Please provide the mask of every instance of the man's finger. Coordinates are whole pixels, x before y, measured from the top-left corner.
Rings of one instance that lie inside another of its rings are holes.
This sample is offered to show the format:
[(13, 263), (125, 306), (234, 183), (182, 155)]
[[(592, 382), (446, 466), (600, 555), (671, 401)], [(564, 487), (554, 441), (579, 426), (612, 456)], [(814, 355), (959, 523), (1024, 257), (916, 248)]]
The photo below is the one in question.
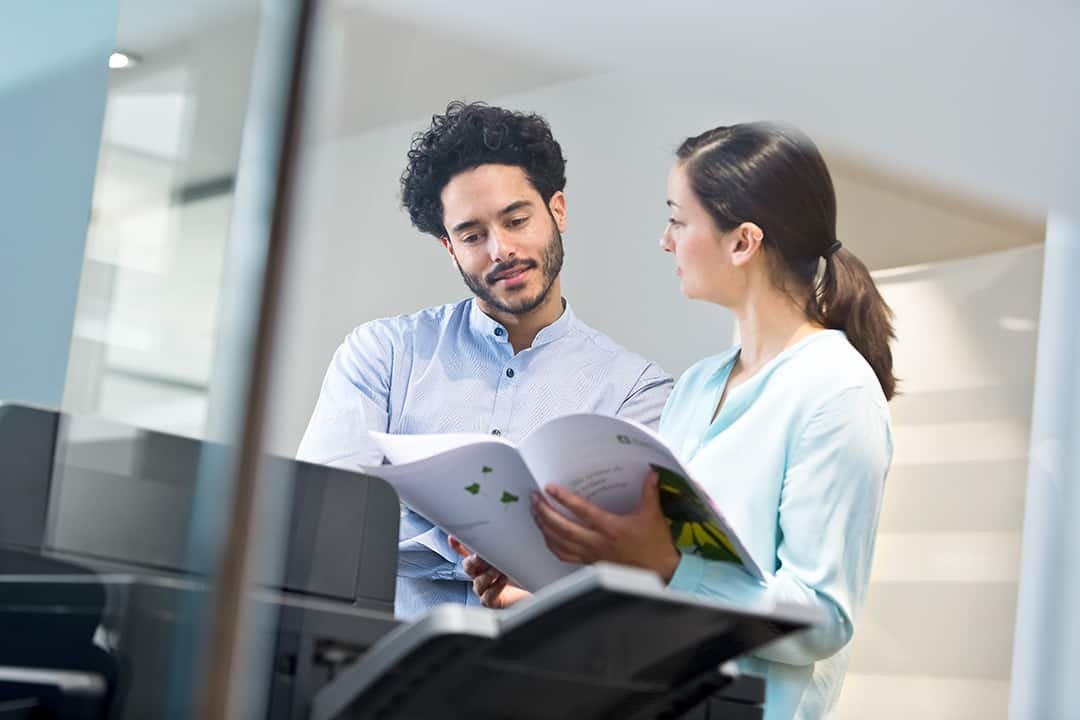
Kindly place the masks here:
[(473, 554), (466, 557), (462, 562), (462, 566), (465, 571), (470, 577), (475, 577), (493, 567), (488, 562), (476, 555)]
[(452, 549), (462, 556), (468, 556), (472, 554), (472, 551), (470, 550), (455, 537), (451, 535), (448, 535), (448, 540)]
[(493, 586), (506, 581), (506, 576), (496, 570), (493, 569), (477, 577), (474, 581), (474, 588), (477, 594), (482, 596), (486, 592)]
[(480, 596), (482, 604), (486, 607), (494, 608), (498, 606), (498, 602), (499, 596), (507, 584), (507, 580), (506, 576), (501, 576), (498, 580), (484, 591)]

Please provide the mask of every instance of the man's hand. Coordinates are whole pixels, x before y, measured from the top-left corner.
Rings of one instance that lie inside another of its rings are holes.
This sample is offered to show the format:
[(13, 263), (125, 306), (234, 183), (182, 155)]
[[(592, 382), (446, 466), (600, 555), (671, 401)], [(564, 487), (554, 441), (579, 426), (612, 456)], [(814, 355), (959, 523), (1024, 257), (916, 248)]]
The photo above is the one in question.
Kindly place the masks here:
[(456, 552), (464, 557), (463, 568), (473, 581), (473, 590), (486, 608), (503, 609), (530, 596), (530, 593), (509, 583), (507, 576), (476, 555), (453, 536), (449, 536), (450, 545)]
[(548, 494), (576, 516), (577, 522), (560, 513), (539, 493), (533, 493), (531, 500), (533, 517), (552, 553), (565, 562), (587, 564), (604, 561), (640, 567), (655, 571), (665, 583), (670, 581), (682, 557), (672, 541), (668, 521), (661, 512), (658, 473), (652, 470), (644, 482), (638, 507), (630, 514), (621, 516), (607, 512), (567, 489), (554, 485), (545, 487)]

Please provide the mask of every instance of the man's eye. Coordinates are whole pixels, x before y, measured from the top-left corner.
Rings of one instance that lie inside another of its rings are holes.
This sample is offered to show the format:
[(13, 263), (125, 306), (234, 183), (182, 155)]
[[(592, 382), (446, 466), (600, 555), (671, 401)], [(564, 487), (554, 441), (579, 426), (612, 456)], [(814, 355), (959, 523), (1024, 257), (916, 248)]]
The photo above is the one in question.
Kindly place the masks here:
[(465, 244), (470, 244), (476, 242), (479, 238), (479, 234), (469, 234), (471, 235), (464, 236), (461, 241)]
[(528, 217), (518, 217), (510, 220), (509, 225), (512, 227), (519, 227), (523, 225), (528, 221)]
[(672, 226), (677, 226), (681, 225), (681, 223), (673, 218), (669, 217), (668, 220), (668, 224)]

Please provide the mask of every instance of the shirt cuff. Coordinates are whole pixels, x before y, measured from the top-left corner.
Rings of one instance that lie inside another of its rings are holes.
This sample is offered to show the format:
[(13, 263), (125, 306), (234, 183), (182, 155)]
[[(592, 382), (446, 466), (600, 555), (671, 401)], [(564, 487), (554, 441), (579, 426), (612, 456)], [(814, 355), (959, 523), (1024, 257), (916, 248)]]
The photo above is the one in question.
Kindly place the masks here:
[(695, 592), (701, 584), (704, 576), (704, 566), (705, 560), (699, 556), (681, 553), (681, 559), (668, 584), (668, 589), (690, 593)]
[(408, 564), (401, 560), (412, 551), (423, 548), (439, 558), (437, 562), (434, 557), (429, 557), (419, 563), (425, 569), (418, 575), (410, 575), (417, 577), (425, 577), (438, 580), (472, 581), (463, 568), (463, 557), (450, 547), (446, 534), (437, 528), (433, 528), (408, 539), (399, 541), (399, 565)]
[(750, 606), (762, 601), (768, 590), (769, 581), (759, 581), (752, 576), (739, 564), (731, 562), (709, 560), (697, 555), (684, 553), (680, 562), (668, 585), (669, 589), (681, 592), (708, 596), (729, 602)]

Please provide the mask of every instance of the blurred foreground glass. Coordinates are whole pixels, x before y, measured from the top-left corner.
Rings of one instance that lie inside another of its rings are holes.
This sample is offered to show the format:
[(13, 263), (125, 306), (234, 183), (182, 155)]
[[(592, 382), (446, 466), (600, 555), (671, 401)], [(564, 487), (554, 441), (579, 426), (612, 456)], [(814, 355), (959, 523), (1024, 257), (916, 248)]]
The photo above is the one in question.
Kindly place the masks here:
[[(53, 372), (43, 392), (2, 392), (0, 399), (63, 407), (86, 421), (98, 416), (128, 423), (53, 425), (48, 475), (5, 475), (5, 483), (29, 479), (54, 502), (39, 547), (101, 553), (87, 564), (151, 566), (147, 581), (190, 585), (191, 592), (151, 593), (145, 597), (147, 611), (176, 620), (145, 637), (166, 660), (155, 687), (155, 715), (225, 717), (230, 692), (244, 693), (248, 675), (232, 675), (259, 439), (247, 420), (258, 417), (258, 361), (269, 353), (262, 330), (271, 229), (282, 210), (279, 179), (296, 76), (301, 21), (311, 4), (269, 0), (205, 0), (193, 3), (127, 2), (92, 11), (73, 2), (4, 11), (4, 31), (17, 29), (28, 52), (13, 54), (12, 79), (4, 78), (4, 156), (26, 162), (20, 178), (8, 169), (0, 189), (21, 213), (7, 212), (1, 266), (14, 280), (5, 284), (5, 337), (18, 340), (0, 362), (3, 387), (20, 388), (37, 379), (34, 371), (66, 365), (67, 374)], [(143, 442), (146, 427), (214, 439), (179, 459), (168, 455), (161, 444)], [(155, 475), (156, 452), (181, 464)], [(120, 505), (105, 490), (128, 478)], [(47, 342), (29, 343), (38, 329), (48, 329)], [(98, 168), (91, 201), (90, 178), (95, 154)]]

